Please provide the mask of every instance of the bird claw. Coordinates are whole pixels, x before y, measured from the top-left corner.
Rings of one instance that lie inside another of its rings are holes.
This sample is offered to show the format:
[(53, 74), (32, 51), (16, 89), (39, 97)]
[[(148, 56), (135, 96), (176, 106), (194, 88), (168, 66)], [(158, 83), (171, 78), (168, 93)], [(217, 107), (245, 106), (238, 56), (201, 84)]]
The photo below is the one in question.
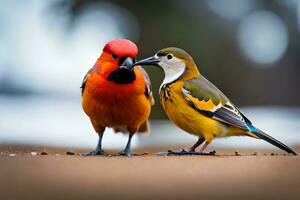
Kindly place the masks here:
[(165, 155), (167, 156), (174, 155), (215, 155), (216, 153), (215, 151), (207, 152), (200, 152), (192, 151), (188, 151), (184, 149), (183, 149), (179, 151), (175, 151), (169, 150), (166, 152), (159, 152), (154, 155), (162, 156)]
[(120, 152), (116, 155), (119, 156), (125, 156), (129, 157), (132, 156), (131, 151), (128, 151), (124, 150)]
[(81, 155), (85, 156), (109, 156), (109, 154), (102, 150), (96, 150), (89, 152)]

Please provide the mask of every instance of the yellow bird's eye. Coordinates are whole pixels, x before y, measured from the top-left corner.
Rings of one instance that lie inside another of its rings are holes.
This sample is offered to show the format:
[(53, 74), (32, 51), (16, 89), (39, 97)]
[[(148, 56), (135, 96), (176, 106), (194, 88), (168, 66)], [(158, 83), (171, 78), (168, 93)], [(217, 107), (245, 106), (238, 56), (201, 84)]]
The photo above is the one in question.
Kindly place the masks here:
[(170, 54), (168, 54), (167, 57), (168, 60), (172, 59), (174, 57)]

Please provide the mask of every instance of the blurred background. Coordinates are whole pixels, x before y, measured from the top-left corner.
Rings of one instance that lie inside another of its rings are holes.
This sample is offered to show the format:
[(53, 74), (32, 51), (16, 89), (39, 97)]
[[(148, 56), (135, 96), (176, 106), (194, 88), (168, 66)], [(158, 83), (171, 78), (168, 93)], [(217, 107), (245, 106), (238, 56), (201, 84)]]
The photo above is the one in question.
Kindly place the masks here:
[[(145, 1), (132, 0), (128, 1), (116, 0), (50, 0), (46, 1), (32, 0), (1, 0), (0, 11), (0, 145), (10, 145), (14, 144), (29, 145), (94, 148), (98, 139), (87, 117), (82, 111), (81, 104), (80, 84), (85, 74), (98, 58), (105, 43), (112, 39), (127, 38), (138, 44), (139, 50), (139, 59), (152, 55), (158, 50), (165, 47), (174, 46), (182, 48), (192, 55), (202, 74), (216, 85), (259, 127), (290, 146), (300, 144), (300, 97), (299, 93), (300, 55), (300, 0), (200, 0)], [(156, 102), (151, 115), (152, 131), (150, 135), (135, 137), (134, 142), (135, 147), (146, 146), (192, 144), (197, 138), (184, 133), (168, 121), (160, 105), (157, 95), (159, 86), (163, 78), (162, 72), (155, 68), (146, 68), (152, 80)], [(213, 141), (213, 147), (229, 147), (233, 148), (250, 147), (272, 147), (267, 143), (249, 138), (238, 137)], [(124, 147), (127, 137), (108, 130), (104, 137), (104, 148)]]

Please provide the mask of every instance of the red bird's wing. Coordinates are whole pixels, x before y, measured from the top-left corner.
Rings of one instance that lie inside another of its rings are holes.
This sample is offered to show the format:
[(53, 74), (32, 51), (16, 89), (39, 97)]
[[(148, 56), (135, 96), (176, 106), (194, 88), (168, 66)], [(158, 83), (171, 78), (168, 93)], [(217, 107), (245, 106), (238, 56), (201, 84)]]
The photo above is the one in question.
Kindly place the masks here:
[(151, 105), (154, 105), (154, 100), (152, 92), (151, 83), (151, 81), (148, 74), (147, 73), (141, 66), (136, 66), (136, 68), (138, 68), (140, 70), (144, 77), (146, 85), (145, 95), (147, 96), (151, 103)]
[[(144, 78), (146, 84), (145, 93), (144, 93), (145, 95), (148, 99), (152, 106), (155, 103), (154, 100), (151, 85), (151, 81), (148, 74), (147, 73), (141, 66), (135, 66), (135, 68), (136, 68), (140, 71)], [(150, 129), (150, 125), (149, 124), (148, 119), (143, 123), (142, 123), (138, 130), (139, 133), (148, 133)]]
[(94, 67), (90, 69), (84, 77), (80, 88), (81, 88), (81, 91), (82, 97), (86, 86), (86, 83), (91, 73), (97, 71), (95, 69), (95, 65)]
[(80, 88), (81, 88), (81, 91), (82, 97), (85, 89), (86, 83), (88, 79), (89, 75), (89, 71), (84, 77)]

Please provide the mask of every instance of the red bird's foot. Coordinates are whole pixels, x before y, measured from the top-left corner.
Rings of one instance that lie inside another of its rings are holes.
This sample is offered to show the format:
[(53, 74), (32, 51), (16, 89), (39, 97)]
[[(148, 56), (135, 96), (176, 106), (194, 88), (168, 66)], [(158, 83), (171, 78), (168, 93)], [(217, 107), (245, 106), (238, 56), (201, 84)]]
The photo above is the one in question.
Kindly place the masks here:
[(183, 149), (179, 151), (175, 151), (169, 150), (166, 152), (159, 152), (154, 155), (156, 155), (160, 156), (165, 155), (169, 156), (172, 155), (215, 155), (216, 152), (215, 151), (209, 152), (200, 152), (192, 151), (188, 151), (184, 149)]
[(85, 154), (82, 155), (84, 156), (106, 156), (110, 155), (105, 152), (106, 151), (100, 150), (96, 150), (89, 152)]
[(119, 156), (125, 156), (129, 157), (133, 155), (132, 154), (130, 150), (126, 150), (126, 149), (122, 151), (117, 154)]

